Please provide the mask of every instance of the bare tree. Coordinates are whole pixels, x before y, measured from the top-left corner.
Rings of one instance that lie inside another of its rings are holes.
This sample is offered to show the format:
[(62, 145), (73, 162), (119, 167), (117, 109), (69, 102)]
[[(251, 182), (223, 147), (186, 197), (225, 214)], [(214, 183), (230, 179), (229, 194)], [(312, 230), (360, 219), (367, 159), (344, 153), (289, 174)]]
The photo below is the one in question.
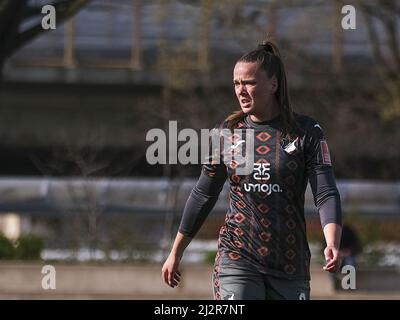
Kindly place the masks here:
[[(384, 92), (381, 93), (378, 98), (382, 103), (383, 106), (381, 114), (384, 120), (389, 120), (400, 119), (400, 60), (399, 29), (400, 7), (399, 1), (391, 0), (373, 0), (369, 1), (357, 1), (360, 7), (364, 16), (371, 46), (372, 51), (379, 74), (383, 80)], [(383, 33), (378, 31), (379, 27), (383, 29)]]
[[(92, 255), (99, 246), (99, 227), (107, 204), (104, 198), (112, 180), (117, 175), (126, 174), (135, 164), (135, 159), (133, 156), (128, 163), (123, 161), (115, 154), (107, 156), (102, 150), (102, 145), (105, 146), (105, 136), (99, 128), (82, 128), (85, 138), (79, 143), (66, 142), (60, 147), (54, 148), (52, 154), (47, 157), (42, 157), (32, 153), (30, 157), (35, 166), (46, 176), (63, 176), (70, 180), (66, 185), (67, 194), (65, 196), (67, 203), (59, 203), (57, 207), (60, 212), (73, 218), (73, 224), (74, 240), (78, 243), (88, 244)], [(107, 177), (105, 183), (99, 184), (99, 177)]]

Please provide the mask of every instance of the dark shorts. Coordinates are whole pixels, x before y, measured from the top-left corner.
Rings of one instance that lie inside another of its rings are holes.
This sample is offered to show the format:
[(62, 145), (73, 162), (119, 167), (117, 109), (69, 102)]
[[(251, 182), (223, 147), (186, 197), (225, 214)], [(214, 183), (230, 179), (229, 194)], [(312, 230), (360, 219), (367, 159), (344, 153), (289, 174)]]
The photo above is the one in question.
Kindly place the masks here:
[(214, 291), (214, 298), (217, 300), (309, 300), (310, 296), (310, 284), (309, 280), (297, 279), (286, 279), (260, 273), (250, 268), (219, 266), (214, 269), (213, 277)]

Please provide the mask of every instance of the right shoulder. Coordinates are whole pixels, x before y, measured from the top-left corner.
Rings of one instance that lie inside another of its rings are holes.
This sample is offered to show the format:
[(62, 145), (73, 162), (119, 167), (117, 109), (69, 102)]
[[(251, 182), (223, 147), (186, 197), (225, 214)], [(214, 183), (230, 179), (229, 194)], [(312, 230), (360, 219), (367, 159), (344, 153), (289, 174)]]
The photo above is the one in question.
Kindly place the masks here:
[(216, 123), (213, 128), (213, 129), (217, 129), (221, 130), (227, 128), (228, 128), (229, 122), (229, 121), (225, 119), (221, 121)]
[[(232, 121), (230, 121), (225, 119), (215, 124), (214, 129), (218, 129), (220, 130), (224, 129), (228, 129), (232, 127)], [(246, 124), (245, 119), (244, 117), (243, 119), (239, 120), (239, 122), (235, 125), (235, 129), (246, 128)]]

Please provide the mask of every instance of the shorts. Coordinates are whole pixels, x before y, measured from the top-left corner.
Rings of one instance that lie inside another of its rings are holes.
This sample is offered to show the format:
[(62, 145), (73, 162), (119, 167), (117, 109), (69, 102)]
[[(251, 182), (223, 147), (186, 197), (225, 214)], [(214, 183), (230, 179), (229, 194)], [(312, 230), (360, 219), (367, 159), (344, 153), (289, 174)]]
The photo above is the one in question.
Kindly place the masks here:
[(215, 300), (310, 300), (310, 281), (302, 279), (286, 279), (264, 274), (250, 268), (222, 266), (214, 268), (213, 278), (214, 294)]

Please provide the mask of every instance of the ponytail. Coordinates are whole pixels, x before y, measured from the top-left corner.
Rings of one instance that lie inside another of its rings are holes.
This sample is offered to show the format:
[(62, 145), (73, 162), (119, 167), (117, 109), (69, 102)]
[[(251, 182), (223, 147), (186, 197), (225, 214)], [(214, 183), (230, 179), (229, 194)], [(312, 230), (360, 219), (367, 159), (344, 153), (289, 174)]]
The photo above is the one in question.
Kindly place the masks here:
[(232, 130), (236, 128), (237, 128), (238, 123), (246, 116), (244, 112), (241, 110), (236, 110), (225, 119), (225, 121), (228, 121), (228, 128)]

